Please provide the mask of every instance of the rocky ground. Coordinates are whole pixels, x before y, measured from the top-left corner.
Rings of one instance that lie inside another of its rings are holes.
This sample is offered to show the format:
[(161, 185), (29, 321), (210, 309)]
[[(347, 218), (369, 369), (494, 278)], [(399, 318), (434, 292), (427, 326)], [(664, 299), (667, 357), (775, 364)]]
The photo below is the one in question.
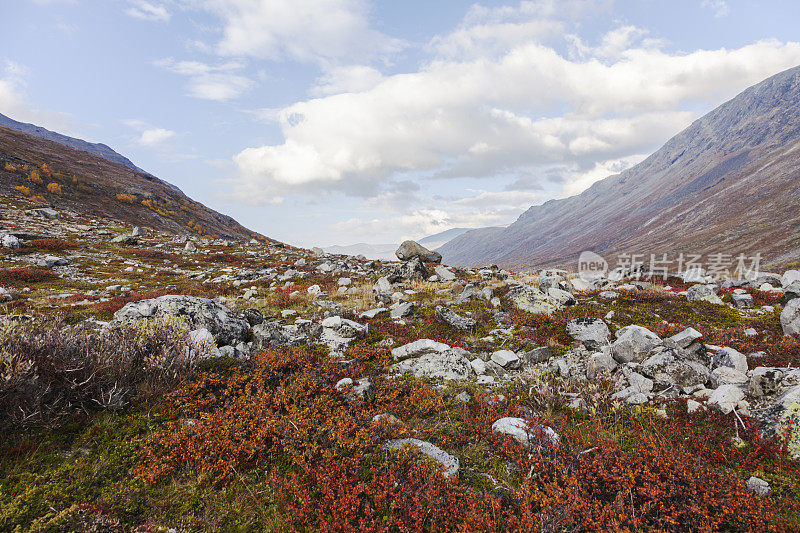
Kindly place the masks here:
[(800, 271), (715, 282), (699, 273), (665, 280), (627, 272), (588, 283), (562, 270), (519, 274), (495, 268), (463, 270), (437, 264), (441, 257), (410, 242), (400, 248), (397, 262), (381, 262), (272, 244), (174, 236), (4, 199), (0, 263), (1, 358), (0, 530), (519, 530), (797, 530), (800, 526), (800, 436)]

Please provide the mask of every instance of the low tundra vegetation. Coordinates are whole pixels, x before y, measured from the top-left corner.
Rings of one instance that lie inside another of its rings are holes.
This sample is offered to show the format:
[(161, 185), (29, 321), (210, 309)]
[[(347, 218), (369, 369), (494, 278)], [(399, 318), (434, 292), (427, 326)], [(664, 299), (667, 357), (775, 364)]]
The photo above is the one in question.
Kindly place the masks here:
[[(459, 530), (464, 531), (675, 530), (788, 531), (800, 527), (800, 464), (788, 460), (777, 439), (764, 439), (754, 424), (712, 411), (688, 414), (682, 401), (669, 405), (665, 416), (648, 407), (622, 406), (600, 399), (589, 414), (566, 408), (560, 398), (561, 379), (548, 374), (509, 386), (492, 396), (471, 386), (467, 403), (454, 398), (464, 387), (433, 388), (414, 378), (387, 379), (382, 371), (392, 358), (387, 350), (363, 345), (352, 348), (346, 366), (317, 347), (268, 349), (244, 363), (222, 358), (179, 369), (179, 341), (186, 330), (171, 322), (151, 322), (88, 346), (86, 337), (41, 332), (41, 324), (19, 324), (13, 337), (3, 337), (6, 386), (3, 390), (3, 417), (8, 427), (28, 426), (28, 433), (3, 433), (0, 484), (0, 529), (36, 529), (170, 527), (186, 530), (353, 531)], [(513, 439), (491, 432), (492, 422), (506, 416), (522, 416), (534, 427), (551, 426), (562, 436), (558, 445), (526, 448)], [(446, 479), (435, 463), (409, 449), (391, 452), (382, 449), (387, 438), (409, 437), (427, 440), (459, 458), (461, 470), (457, 479)], [(370, 401), (353, 399), (333, 385), (343, 378), (371, 378), (376, 396)], [(774, 493), (762, 498), (747, 490), (743, 482), (754, 471), (772, 484)], [(25, 390), (48, 391), (21, 403), (18, 398)], [(116, 389), (129, 390), (122, 402), (107, 401)], [(45, 355), (62, 354), (56, 363), (42, 364)], [(28, 404), (24, 417), (12, 412)]]

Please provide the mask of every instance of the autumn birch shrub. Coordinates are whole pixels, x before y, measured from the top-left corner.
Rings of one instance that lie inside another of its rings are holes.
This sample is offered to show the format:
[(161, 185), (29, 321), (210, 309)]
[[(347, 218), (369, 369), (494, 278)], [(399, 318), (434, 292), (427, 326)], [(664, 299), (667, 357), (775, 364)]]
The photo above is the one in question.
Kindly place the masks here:
[(94, 333), (65, 325), (62, 321), (38, 318), (16, 322), (6, 322), (0, 331), (0, 427), (45, 425), (54, 426), (68, 416), (89, 413), (99, 409), (118, 410), (124, 407), (138, 395), (151, 395), (177, 384), (184, 380), (194, 363), (185, 350), (188, 328), (181, 319), (156, 319), (136, 322), (117, 329)]

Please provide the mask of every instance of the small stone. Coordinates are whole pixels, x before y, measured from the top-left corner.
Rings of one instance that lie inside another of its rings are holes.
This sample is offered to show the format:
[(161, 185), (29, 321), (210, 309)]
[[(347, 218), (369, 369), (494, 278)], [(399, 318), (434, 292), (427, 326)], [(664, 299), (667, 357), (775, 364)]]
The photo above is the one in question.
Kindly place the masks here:
[(747, 489), (753, 492), (762, 497), (767, 496), (771, 492), (771, 488), (770, 484), (766, 481), (760, 478), (752, 476), (746, 482)]
[(693, 413), (699, 409), (702, 405), (702, 404), (694, 400), (690, 399), (688, 400), (687, 401), (687, 412), (689, 413)]
[(744, 399), (744, 394), (740, 388), (735, 385), (725, 384), (715, 389), (709, 398), (708, 404), (715, 407), (724, 414), (727, 414), (734, 410), (740, 401)]
[(412, 438), (390, 440), (382, 446), (386, 450), (394, 450), (401, 449), (406, 446), (410, 446), (415, 448), (441, 465), (443, 474), (446, 478), (451, 479), (457, 478), (460, 466), (459, 459), (428, 442)]
[(498, 433), (510, 436), (527, 448), (553, 445), (557, 445), (560, 440), (559, 435), (551, 428), (547, 426), (533, 427), (528, 424), (523, 418), (506, 417), (495, 421), (492, 425), (492, 431)]
[(501, 350), (493, 353), (491, 357), (491, 360), (506, 369), (517, 369), (520, 365), (520, 359), (513, 351), (507, 350)]
[(752, 372), (748, 391), (751, 396), (758, 397), (774, 394), (779, 390), (781, 381), (784, 375), (781, 369), (764, 367), (756, 367)]

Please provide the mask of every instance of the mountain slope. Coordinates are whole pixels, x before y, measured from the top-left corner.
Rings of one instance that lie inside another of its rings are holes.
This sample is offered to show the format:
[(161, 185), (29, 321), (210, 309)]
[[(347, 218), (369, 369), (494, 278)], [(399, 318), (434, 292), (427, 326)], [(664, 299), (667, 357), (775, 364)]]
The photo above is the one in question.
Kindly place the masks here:
[(216, 235), (225, 238), (238, 240), (264, 237), (243, 227), (232, 218), (212, 210), (188, 197), (174, 186), (147, 173), (84, 151), (71, 148), (59, 143), (0, 126), (0, 194), (26, 197), (37, 203), (48, 204), (58, 209), (65, 209), (95, 217), (106, 217), (175, 234)]
[(795, 67), (757, 84), (694, 122), (644, 161), (625, 171), (596, 183), (582, 194), (529, 208), (512, 225), (500, 231), (472, 231), (454, 239), (439, 249), (446, 262), (458, 265), (500, 264), (506, 266), (576, 266), (577, 258), (582, 250), (592, 250), (612, 260), (620, 253), (669, 254), (673, 258), (680, 253), (713, 254), (761, 253), (768, 262), (786, 262), (800, 258), (800, 181), (800, 67)]
[(12, 119), (0, 113), (0, 126), (23, 132), (30, 135), (55, 142), (77, 150), (85, 151), (137, 171), (144, 172), (133, 164), (129, 159), (123, 156), (104, 144), (100, 143), (93, 143), (54, 132), (33, 124), (20, 122)]
[(462, 228), (453, 228), (423, 238), (417, 241), (420, 244), (430, 249), (435, 249), (456, 237), (457, 237), (473, 229), (474, 228)]

